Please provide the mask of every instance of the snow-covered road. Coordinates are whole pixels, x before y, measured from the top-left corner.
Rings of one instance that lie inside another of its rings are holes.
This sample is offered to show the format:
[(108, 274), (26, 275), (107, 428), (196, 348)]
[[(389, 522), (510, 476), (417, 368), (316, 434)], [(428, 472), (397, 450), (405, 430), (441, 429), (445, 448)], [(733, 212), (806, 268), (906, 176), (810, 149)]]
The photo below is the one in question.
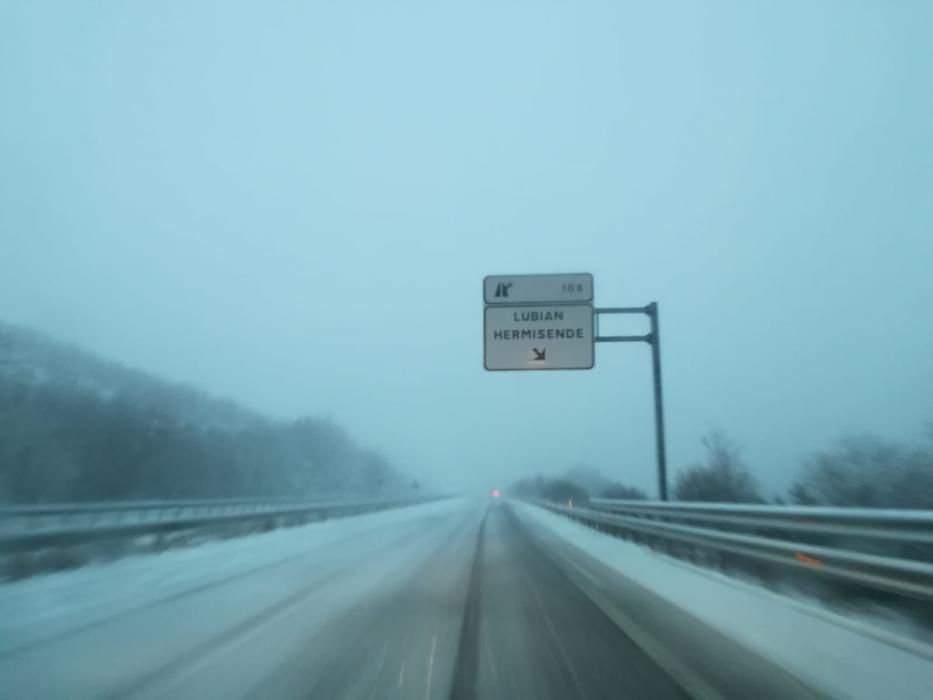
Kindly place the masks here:
[(613, 698), (818, 698), (933, 698), (933, 663), (925, 656), (838, 624), (829, 615), (719, 581), (708, 574), (589, 530), (556, 515), (520, 503), (450, 500), (228, 540), (0, 585), (0, 698)]

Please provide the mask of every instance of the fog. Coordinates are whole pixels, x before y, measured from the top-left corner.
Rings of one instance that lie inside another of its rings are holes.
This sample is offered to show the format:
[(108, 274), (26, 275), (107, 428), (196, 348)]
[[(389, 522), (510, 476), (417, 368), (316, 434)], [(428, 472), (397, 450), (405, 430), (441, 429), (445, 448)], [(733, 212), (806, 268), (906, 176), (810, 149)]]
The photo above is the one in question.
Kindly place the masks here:
[[(594, 371), (489, 373), (483, 369), (482, 278), (499, 273), (592, 272), (597, 307), (659, 303), (671, 474), (700, 457), (702, 436), (715, 427), (729, 433), (768, 493), (787, 487), (806, 456), (845, 434), (869, 431), (894, 440), (916, 440), (933, 416), (933, 56), (928, 45), (933, 6), (920, 3), (769, 4), (461, 3), (443, 9), (428, 3), (157, 3), (145, 6), (112, 3), (6, 3), (0, 19), (0, 319), (34, 327), (125, 364), (196, 386), (275, 417), (330, 416), (361, 441), (436, 488), (490, 488), (536, 472), (555, 473), (584, 462), (625, 483), (656, 493), (650, 353), (647, 345), (598, 345)], [(646, 333), (647, 318), (627, 317), (602, 323), (603, 332)]]

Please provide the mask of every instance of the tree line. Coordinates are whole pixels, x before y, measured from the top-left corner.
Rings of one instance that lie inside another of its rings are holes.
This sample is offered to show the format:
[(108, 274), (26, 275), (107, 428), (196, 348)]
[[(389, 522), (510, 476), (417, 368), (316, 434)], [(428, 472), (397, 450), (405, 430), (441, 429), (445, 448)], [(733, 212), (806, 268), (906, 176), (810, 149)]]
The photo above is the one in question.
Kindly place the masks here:
[[(703, 459), (682, 469), (673, 480), (671, 495), (674, 500), (734, 503), (767, 503), (848, 507), (909, 509), (933, 509), (933, 424), (927, 442), (919, 445), (905, 445), (868, 435), (859, 435), (843, 438), (829, 448), (814, 454), (806, 460), (797, 478), (785, 493), (767, 497), (736, 444), (724, 431), (714, 430), (702, 438)], [(643, 491), (617, 483), (588, 488), (572, 472), (558, 478), (539, 477), (519, 480), (511, 488), (512, 493), (558, 502), (585, 503), (591, 496), (625, 499), (646, 498)]]
[[(814, 454), (806, 460), (798, 476), (786, 493), (773, 496), (771, 502), (844, 507), (933, 509), (933, 429), (926, 444), (912, 445), (901, 444), (866, 434), (842, 438), (830, 447)], [(693, 465), (679, 473), (673, 485), (673, 495), (676, 500), (752, 503), (764, 503), (769, 501), (743, 458), (739, 447), (722, 431), (713, 431), (703, 439), (706, 456), (704, 461)]]
[(647, 498), (645, 491), (607, 479), (593, 470), (576, 467), (557, 477), (546, 477), (542, 475), (518, 480), (509, 487), (508, 494), (540, 499), (552, 502), (565, 504), (571, 502), (578, 505), (585, 505), (591, 497), (608, 498), (631, 500), (642, 500)]
[(282, 497), (313, 498), (396, 495), (418, 487), (395, 470), (381, 454), (361, 447), (332, 421), (309, 418), (276, 422), (189, 388), (162, 382), (141, 372), (120, 367), (20, 328), (0, 324), (0, 501), (22, 503), (127, 499), (170, 499), (228, 497)]

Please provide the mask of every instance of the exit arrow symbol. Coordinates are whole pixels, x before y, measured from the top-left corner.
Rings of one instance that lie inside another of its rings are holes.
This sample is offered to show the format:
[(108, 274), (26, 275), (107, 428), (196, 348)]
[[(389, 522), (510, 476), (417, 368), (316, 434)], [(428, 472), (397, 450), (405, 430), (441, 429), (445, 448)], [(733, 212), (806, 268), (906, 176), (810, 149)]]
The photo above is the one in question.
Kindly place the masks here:
[(533, 348), (534, 355), (534, 361), (546, 361), (546, 349), (538, 350), (537, 348)]

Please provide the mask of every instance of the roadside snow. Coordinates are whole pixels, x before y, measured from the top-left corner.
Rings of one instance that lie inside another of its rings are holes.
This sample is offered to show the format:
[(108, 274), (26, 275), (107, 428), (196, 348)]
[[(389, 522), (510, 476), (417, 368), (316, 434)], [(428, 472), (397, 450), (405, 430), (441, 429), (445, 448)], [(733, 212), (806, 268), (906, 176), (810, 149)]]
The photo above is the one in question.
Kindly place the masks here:
[(664, 556), (642, 547), (594, 530), (562, 516), (528, 504), (511, 502), (523, 520), (546, 529), (593, 557), (804, 680), (834, 697), (861, 700), (932, 699), (933, 695), (933, 646), (909, 639), (847, 619), (831, 611), (795, 600)]
[(71, 629), (85, 626), (187, 591), (249, 574), (279, 562), (284, 562), (313, 553), (322, 560), (338, 551), (344, 552), (355, 544), (406, 523), (420, 528), (419, 521), (449, 514), (463, 506), (461, 498), (441, 501), (332, 520), (221, 541), (213, 541), (156, 554), (135, 555), (107, 563), (91, 564), (75, 570), (48, 574), (0, 584), (0, 654), (34, 643)]

